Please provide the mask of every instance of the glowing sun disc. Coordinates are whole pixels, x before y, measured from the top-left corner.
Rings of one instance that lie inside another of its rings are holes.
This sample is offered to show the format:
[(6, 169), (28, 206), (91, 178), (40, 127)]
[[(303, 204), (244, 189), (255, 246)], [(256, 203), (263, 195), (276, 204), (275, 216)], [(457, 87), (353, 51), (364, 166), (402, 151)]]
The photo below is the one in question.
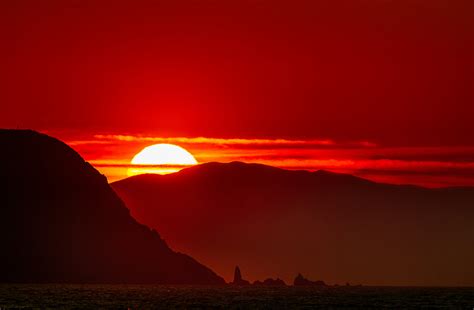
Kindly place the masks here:
[(141, 151), (134, 156), (131, 162), (134, 165), (181, 165), (186, 166), (191, 165), (195, 165), (198, 163), (192, 154), (183, 148), (179, 146), (171, 144), (157, 144), (146, 147)]

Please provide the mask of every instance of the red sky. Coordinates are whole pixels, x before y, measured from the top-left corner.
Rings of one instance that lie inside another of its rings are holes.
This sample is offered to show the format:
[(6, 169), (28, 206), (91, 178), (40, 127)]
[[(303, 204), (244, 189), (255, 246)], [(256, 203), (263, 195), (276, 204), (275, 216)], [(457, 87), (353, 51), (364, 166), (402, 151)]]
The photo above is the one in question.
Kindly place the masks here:
[[(234, 160), (255, 161), (293, 168), (326, 168), (394, 182), (409, 182), (433, 186), (474, 184), (474, 68), (473, 63), (474, 9), (472, 0), (430, 0), (244, 1), (71, 1), (19, 1), (2, 1), (0, 5), (1, 64), (0, 87), (0, 127), (29, 128), (51, 133), (68, 142), (101, 170), (106, 163), (124, 163), (149, 142), (141, 140), (124, 141), (108, 135), (130, 135), (134, 137), (205, 137), (211, 139), (250, 139), (247, 144), (189, 142), (183, 143), (201, 162), (211, 160)], [(256, 144), (254, 139), (304, 141), (300, 144), (278, 145), (274, 143)], [(120, 178), (120, 172), (106, 171), (111, 179)], [(331, 141), (330, 145), (314, 144), (320, 140)]]

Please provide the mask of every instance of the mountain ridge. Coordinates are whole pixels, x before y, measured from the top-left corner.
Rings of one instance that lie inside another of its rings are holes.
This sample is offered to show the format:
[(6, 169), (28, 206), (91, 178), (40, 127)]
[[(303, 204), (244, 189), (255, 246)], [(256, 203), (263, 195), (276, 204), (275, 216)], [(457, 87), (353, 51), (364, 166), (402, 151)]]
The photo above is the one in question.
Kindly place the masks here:
[(404, 183), (390, 183), (375, 181), (349, 173), (342, 173), (324, 169), (319, 169), (314, 171), (302, 169), (287, 169), (269, 165), (258, 163), (250, 163), (239, 161), (234, 161), (230, 162), (207, 162), (184, 168), (179, 171), (164, 175), (153, 173), (147, 173), (135, 175), (111, 182), (111, 184), (115, 183), (119, 183), (126, 180), (149, 178), (168, 178), (171, 176), (198, 172), (201, 173), (210, 172), (208, 171), (222, 168), (226, 168), (228, 173), (232, 173), (232, 169), (238, 169), (243, 167), (250, 168), (264, 169), (283, 172), (297, 173), (331, 177), (351, 179), (357, 181), (376, 185), (400, 187), (434, 190), (470, 190), (474, 189), (474, 186), (454, 186), (432, 187), (428, 187), (416, 184)]
[[(295, 273), (300, 271), (312, 278), (321, 278), (331, 283), (362, 283), (370, 285), (474, 285), (474, 270), (467, 262), (474, 254), (469, 245), (474, 242), (474, 230), (469, 222), (474, 216), (474, 187), (427, 188), (418, 186), (378, 183), (351, 175), (322, 171), (293, 171), (263, 165), (235, 163), (209, 163), (184, 169), (174, 174), (136, 176), (112, 183), (112, 187), (126, 202), (135, 218), (161, 231), (177, 248), (185, 250), (207, 263), (230, 281), (232, 268), (237, 264), (246, 270), (250, 280), (276, 276), (290, 283)], [(199, 242), (207, 237), (216, 239), (213, 244)], [(434, 255), (438, 251), (453, 253), (442, 256)]]

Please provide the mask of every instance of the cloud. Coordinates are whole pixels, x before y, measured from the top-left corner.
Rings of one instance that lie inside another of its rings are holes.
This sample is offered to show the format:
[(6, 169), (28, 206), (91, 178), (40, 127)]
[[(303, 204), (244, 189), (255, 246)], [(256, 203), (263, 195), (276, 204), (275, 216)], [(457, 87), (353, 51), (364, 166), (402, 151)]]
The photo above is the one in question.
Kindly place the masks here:
[(169, 143), (186, 144), (200, 144), (224, 146), (274, 146), (272, 147), (281, 146), (286, 147), (290, 146), (294, 147), (303, 146), (301, 147), (324, 146), (328, 146), (332, 147), (341, 146), (376, 147), (375, 143), (367, 141), (359, 141), (343, 143), (337, 143), (330, 139), (314, 139), (302, 140), (280, 139), (257, 139), (229, 138), (195, 137), (155, 137), (131, 135), (94, 135), (94, 137), (100, 141), (114, 141), (137, 142)]

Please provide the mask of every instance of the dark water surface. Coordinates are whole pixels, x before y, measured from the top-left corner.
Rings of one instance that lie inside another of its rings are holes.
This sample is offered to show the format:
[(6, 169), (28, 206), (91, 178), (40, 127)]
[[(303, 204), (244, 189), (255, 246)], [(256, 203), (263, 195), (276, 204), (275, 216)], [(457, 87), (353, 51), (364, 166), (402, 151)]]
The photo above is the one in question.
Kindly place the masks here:
[(139, 308), (167, 309), (172, 308), (192, 308), (196, 309), (205, 308), (243, 309), (334, 308), (358, 308), (363, 309), (374, 308), (413, 309), (423, 308), (458, 309), (474, 309), (474, 288), (421, 288), (399, 287), (345, 287), (320, 289), (308, 287), (233, 287), (140, 285), (123, 285), (25, 284), (0, 284), (0, 309), (19, 308), (85, 308), (89, 309), (104, 308), (118, 309)]

